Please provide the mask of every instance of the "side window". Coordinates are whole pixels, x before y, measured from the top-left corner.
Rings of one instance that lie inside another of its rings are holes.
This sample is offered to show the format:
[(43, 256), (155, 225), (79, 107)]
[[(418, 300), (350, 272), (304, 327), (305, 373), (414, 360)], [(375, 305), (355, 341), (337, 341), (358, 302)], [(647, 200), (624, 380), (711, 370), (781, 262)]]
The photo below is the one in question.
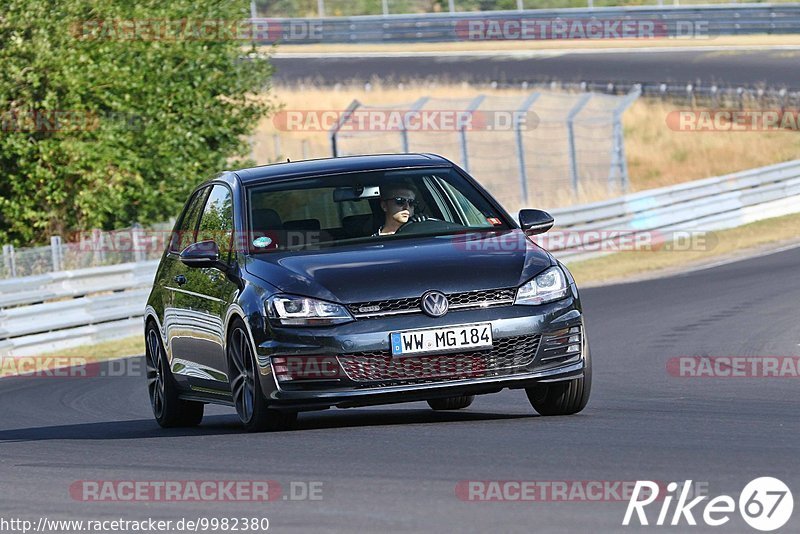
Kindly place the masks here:
[(444, 180), (436, 179), (439, 183), (447, 192), (456, 205), (456, 209), (459, 213), (460, 217), (464, 220), (463, 224), (472, 227), (491, 227), (492, 225), (487, 219), (485, 215), (460, 191)]
[(219, 248), (221, 258), (227, 258), (231, 248), (234, 224), (231, 192), (225, 185), (214, 185), (208, 197), (200, 220), (197, 237), (197, 241), (213, 240)]
[(179, 253), (189, 245), (195, 242), (195, 234), (203, 202), (208, 192), (208, 188), (204, 188), (196, 192), (190, 199), (185, 208), (181, 218), (176, 226), (170, 241), (170, 252)]

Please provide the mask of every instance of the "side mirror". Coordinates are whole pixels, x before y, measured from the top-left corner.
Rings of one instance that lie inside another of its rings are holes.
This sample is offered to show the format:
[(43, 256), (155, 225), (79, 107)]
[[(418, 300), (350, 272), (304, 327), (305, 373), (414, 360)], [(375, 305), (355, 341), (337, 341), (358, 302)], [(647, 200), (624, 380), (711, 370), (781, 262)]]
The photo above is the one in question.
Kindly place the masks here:
[(554, 224), (554, 218), (548, 213), (544, 211), (536, 209), (524, 209), (519, 212), (519, 220), (522, 230), (528, 235), (535, 235), (544, 233), (551, 229)]
[(226, 266), (219, 258), (220, 254), (217, 244), (212, 240), (208, 240), (189, 245), (181, 252), (180, 257), (181, 262), (189, 267), (196, 268), (217, 268), (221, 270), (225, 270)]

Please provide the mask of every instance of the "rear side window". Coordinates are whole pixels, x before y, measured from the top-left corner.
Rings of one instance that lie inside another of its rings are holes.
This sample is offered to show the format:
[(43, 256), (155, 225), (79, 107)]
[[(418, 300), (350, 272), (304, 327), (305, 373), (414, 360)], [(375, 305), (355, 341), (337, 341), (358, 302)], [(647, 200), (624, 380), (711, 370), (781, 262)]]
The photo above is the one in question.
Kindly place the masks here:
[(195, 236), (203, 204), (208, 193), (208, 188), (204, 188), (194, 193), (188, 202), (180, 219), (176, 226), (170, 241), (170, 252), (179, 253), (189, 245), (195, 242)]

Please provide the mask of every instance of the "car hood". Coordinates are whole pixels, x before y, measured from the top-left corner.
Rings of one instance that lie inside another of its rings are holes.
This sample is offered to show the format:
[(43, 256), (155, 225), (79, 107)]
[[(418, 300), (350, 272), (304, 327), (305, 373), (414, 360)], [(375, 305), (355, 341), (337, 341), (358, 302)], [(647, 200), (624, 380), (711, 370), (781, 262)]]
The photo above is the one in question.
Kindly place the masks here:
[(274, 252), (250, 256), (245, 267), (247, 272), (269, 283), (282, 292), (347, 303), (389, 299), (418, 297), (427, 290), (437, 290), (448, 293), (476, 290), (515, 287), (520, 285), (555, 263), (549, 254), (530, 241), (519, 229), (508, 231), (388, 240), (384, 242), (334, 247), (315, 251)]

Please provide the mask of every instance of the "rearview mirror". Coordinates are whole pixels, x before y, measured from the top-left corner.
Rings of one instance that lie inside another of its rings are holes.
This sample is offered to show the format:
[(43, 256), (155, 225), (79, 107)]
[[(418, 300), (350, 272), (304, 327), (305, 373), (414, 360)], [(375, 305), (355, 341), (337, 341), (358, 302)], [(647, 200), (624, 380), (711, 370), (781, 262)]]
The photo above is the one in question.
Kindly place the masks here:
[(542, 210), (534, 209), (524, 209), (519, 212), (519, 220), (522, 230), (528, 235), (535, 235), (547, 232), (554, 224), (554, 218), (548, 213)]
[(212, 240), (205, 241), (194, 243), (188, 246), (181, 252), (180, 257), (181, 262), (189, 267), (196, 268), (217, 268), (221, 270), (225, 270), (225, 264), (219, 260), (219, 250), (217, 244)]
[(342, 187), (336, 188), (333, 192), (334, 202), (353, 201), (358, 201), (363, 199), (378, 198), (380, 197), (380, 188), (377, 186), (357, 186), (353, 187)]

